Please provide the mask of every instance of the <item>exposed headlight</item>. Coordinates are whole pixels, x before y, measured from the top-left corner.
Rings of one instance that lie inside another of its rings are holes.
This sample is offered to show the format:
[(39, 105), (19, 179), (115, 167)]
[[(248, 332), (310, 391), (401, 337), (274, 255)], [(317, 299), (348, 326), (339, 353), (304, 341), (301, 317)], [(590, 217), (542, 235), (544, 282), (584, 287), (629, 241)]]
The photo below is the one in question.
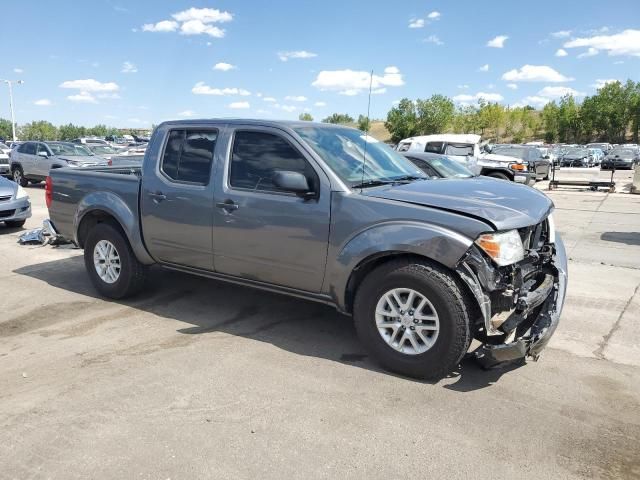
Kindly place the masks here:
[(15, 197), (16, 200), (19, 199), (27, 197), (28, 195), (24, 188), (20, 186), (18, 186)]
[(474, 242), (488, 254), (494, 261), (497, 265), (502, 266), (510, 265), (516, 263), (524, 258), (524, 248), (519, 234), (516, 229), (504, 232), (483, 234)]

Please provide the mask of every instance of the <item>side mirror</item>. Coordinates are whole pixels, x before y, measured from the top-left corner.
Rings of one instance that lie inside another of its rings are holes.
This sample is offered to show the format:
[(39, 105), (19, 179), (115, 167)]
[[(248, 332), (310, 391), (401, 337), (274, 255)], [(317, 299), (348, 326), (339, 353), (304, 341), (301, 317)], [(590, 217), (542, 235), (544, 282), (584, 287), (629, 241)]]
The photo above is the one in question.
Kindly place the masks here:
[(39, 156), (45, 158), (49, 158), (49, 156), (47, 152), (40, 151), (36, 154)]
[(543, 155), (543, 159), (549, 160), (550, 158), (550, 156), (549, 155), (545, 155), (544, 157)]
[(282, 191), (290, 192), (298, 194), (311, 194), (307, 178), (301, 173), (293, 171), (278, 171), (273, 174), (272, 180), (275, 186)]

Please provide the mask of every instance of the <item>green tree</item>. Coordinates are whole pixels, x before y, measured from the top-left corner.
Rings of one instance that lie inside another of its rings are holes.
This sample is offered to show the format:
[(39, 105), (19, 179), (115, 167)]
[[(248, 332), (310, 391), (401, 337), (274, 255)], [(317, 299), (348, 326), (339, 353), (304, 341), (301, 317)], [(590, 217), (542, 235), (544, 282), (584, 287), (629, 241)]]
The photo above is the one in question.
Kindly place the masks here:
[(359, 115), (357, 122), (357, 128), (362, 131), (367, 132), (369, 131), (371, 124), (370, 119), (367, 117), (363, 115)]
[(301, 113), (299, 116), (299, 120), (304, 121), (313, 121), (313, 117), (310, 113), (306, 112), (305, 113)]
[(420, 99), (416, 100), (417, 119), (419, 132), (423, 134), (434, 134), (444, 132), (452, 122), (455, 112), (455, 107), (453, 101), (447, 97), (439, 94), (436, 94), (425, 100)]
[(555, 101), (547, 103), (543, 108), (542, 113), (542, 121), (544, 132), (544, 138), (546, 142), (551, 143), (558, 141), (559, 129), (559, 108)]
[(496, 103), (485, 103), (482, 99), (479, 102), (479, 112), (480, 122), (482, 129), (482, 133), (484, 136), (485, 130), (491, 130), (496, 139), (496, 142), (500, 142), (501, 139), (500, 130), (505, 123), (505, 110), (503, 106)]
[(54, 125), (47, 121), (33, 121), (33, 122), (20, 126), (20, 138), (23, 140), (56, 140), (58, 136), (58, 130)]
[(322, 120), (323, 123), (340, 124), (345, 124), (354, 123), (354, 118), (347, 114), (343, 114), (333, 113), (332, 115)]
[(396, 143), (403, 139), (416, 135), (418, 131), (416, 108), (414, 102), (404, 97), (397, 106), (395, 106), (388, 112), (385, 126), (390, 133), (392, 141)]
[(10, 121), (6, 119), (0, 118), (0, 138), (7, 139), (13, 139), (12, 134), (12, 126)]
[(102, 137), (102, 138), (106, 136), (108, 132), (108, 130), (107, 126), (103, 124), (99, 124), (87, 130), (87, 134), (90, 136)]
[(565, 95), (560, 99), (558, 113), (558, 136), (560, 141), (564, 143), (570, 143), (577, 142), (581, 131), (581, 122), (579, 110), (579, 106), (572, 95)]

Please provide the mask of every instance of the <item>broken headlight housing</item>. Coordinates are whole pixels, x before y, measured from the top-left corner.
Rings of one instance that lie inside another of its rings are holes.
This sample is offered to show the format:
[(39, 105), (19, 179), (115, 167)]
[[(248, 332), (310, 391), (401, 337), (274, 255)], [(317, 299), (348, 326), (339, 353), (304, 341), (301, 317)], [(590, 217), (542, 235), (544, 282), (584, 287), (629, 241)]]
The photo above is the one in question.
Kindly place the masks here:
[(498, 266), (504, 266), (513, 264), (521, 261), (524, 257), (524, 249), (521, 238), (517, 230), (508, 230), (510, 231), (481, 234), (475, 242)]

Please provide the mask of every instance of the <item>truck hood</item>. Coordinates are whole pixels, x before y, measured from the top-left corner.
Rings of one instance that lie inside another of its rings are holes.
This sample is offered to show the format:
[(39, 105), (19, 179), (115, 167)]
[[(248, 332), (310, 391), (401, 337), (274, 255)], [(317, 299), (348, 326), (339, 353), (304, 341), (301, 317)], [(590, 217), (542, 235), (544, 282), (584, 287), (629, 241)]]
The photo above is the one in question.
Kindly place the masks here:
[(497, 230), (506, 230), (534, 225), (543, 220), (553, 208), (553, 202), (542, 193), (530, 187), (503, 180), (484, 177), (478, 177), (469, 179), (445, 179), (417, 181), (408, 184), (392, 185), (362, 190), (362, 195), (425, 206), (454, 212), (484, 221)]
[(17, 184), (1, 176), (0, 177), (0, 197), (4, 197), (8, 196), (13, 197), (17, 189)]
[(523, 160), (519, 158), (504, 155), (489, 153), (485, 153), (480, 156), (480, 159), (485, 160), (503, 163), (523, 163)]

